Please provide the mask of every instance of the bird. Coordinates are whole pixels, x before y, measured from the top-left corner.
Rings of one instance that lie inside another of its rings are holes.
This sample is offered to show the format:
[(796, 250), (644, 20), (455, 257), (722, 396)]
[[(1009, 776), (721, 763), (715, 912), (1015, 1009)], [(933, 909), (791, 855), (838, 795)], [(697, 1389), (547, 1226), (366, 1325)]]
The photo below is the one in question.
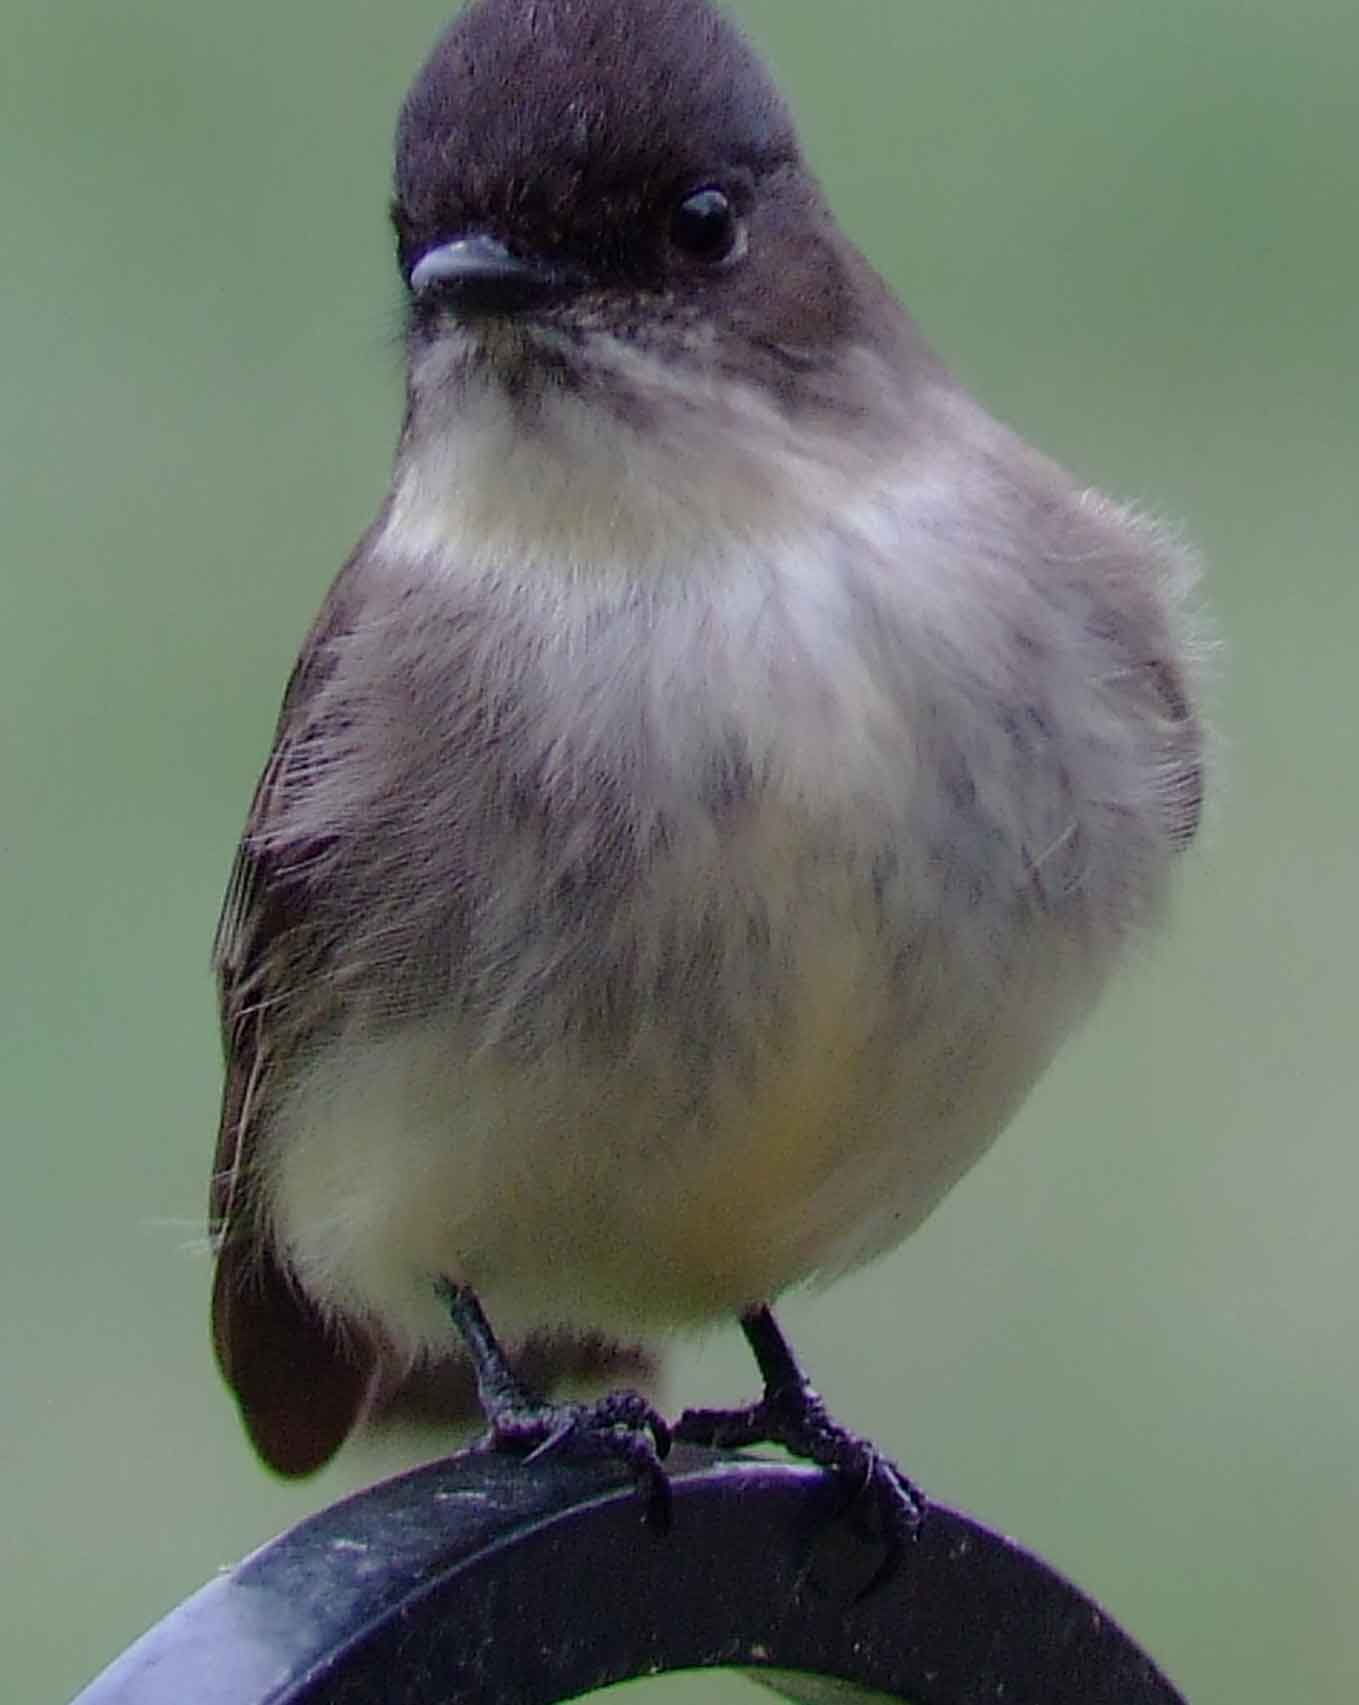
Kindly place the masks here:
[[(464, 1350), (496, 1450), (617, 1458), (664, 1525), (672, 1437), (716, 1445), (779, 1442), (875, 1500), (894, 1543), (919, 1530), (925, 1499), (885, 1454), (832, 1419), (771, 1311), (794, 1286), (830, 1281), (897, 1246), (990, 1146), (1123, 959), (1164, 918), (1177, 864), (1198, 827), (1205, 761), (1193, 553), (1171, 528), (1095, 490), (1030, 446), (968, 394), (838, 223), (760, 55), (710, 0), (472, 0), (440, 36), (400, 108), (391, 213), (404, 303), (406, 403), (389, 489), (302, 646), (233, 867), (214, 946), (227, 1069), (212, 1186), (214, 1350), (259, 1455), (283, 1475), (307, 1474), (332, 1457), (397, 1370)], [(607, 1346), (737, 1320), (764, 1383), (755, 1403), (667, 1420), (635, 1390), (566, 1405), (529, 1386), (504, 1347), (546, 1333)]]

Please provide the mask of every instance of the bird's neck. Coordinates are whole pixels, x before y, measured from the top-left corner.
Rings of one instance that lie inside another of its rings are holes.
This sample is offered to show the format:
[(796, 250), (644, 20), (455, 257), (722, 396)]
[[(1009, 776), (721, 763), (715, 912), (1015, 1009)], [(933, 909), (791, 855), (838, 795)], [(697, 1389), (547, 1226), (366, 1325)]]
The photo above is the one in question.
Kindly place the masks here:
[(802, 534), (842, 511), (884, 474), (877, 435), (857, 432), (843, 420), (795, 418), (754, 386), (710, 379), (636, 399), (636, 409), (571, 388), (545, 389), (526, 401), (490, 380), (414, 399), (398, 460), (383, 543), (394, 555), (497, 566), (537, 564), (570, 573), (639, 575), (724, 557), (730, 550), (764, 550), (773, 539)]

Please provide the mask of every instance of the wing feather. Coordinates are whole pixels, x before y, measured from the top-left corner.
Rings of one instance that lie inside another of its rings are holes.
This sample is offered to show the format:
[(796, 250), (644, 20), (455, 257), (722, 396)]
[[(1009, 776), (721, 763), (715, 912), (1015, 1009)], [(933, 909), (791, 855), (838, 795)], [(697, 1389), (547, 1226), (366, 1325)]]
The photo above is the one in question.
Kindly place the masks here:
[(328, 1460), (363, 1414), (378, 1379), (380, 1347), (366, 1330), (328, 1320), (306, 1296), (273, 1246), (259, 1198), (258, 1167), (280, 1081), (316, 1019), (315, 1000), (302, 1001), (300, 991), (325, 986), (297, 868), (320, 848), (278, 848), (271, 831), (308, 739), (309, 704), (328, 672), (327, 644), (343, 621), (342, 574), (309, 638), (288, 685), (269, 761), (259, 782), (230, 876), (214, 945), (225, 1065), (225, 1088), (210, 1190), (210, 1220), (217, 1258), (212, 1310), (214, 1348), (221, 1371), (236, 1395), (250, 1438), (265, 1461), (282, 1475), (308, 1474)]

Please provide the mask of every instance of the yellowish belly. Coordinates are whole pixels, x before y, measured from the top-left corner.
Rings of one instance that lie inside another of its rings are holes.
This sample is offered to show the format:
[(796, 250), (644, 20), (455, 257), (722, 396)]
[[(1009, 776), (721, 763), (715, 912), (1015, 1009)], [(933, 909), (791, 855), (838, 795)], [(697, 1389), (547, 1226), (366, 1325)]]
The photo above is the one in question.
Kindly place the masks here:
[(824, 952), (802, 983), (802, 999), (790, 1009), (788, 1028), (762, 1050), (754, 1082), (719, 1090), (712, 1109), (713, 1130), (697, 1149), (691, 1167), (675, 1169), (675, 1197), (652, 1226), (657, 1272), (699, 1312), (730, 1309), (735, 1298), (754, 1302), (810, 1269), (827, 1232), (816, 1206), (833, 1192), (836, 1176), (878, 1139), (872, 1089), (882, 1078), (883, 992), (850, 943)]
[(474, 1285), (504, 1331), (558, 1323), (616, 1331), (703, 1322), (771, 1297), (800, 1280), (841, 1270), (900, 1241), (982, 1153), (1043, 1067), (1066, 1026), (1077, 984), (1058, 941), (1017, 956), (1000, 994), (979, 1000), (965, 962), (941, 977), (939, 955), (926, 955), (932, 983), (905, 989), (878, 933), (843, 907), (828, 907), (784, 968), (776, 1034), (747, 1028), (730, 1069), (712, 1070), (700, 1104), (684, 1105), (684, 1069), (664, 1031), (652, 1057), (606, 1067), (559, 1047), (528, 1063), (467, 1054), (437, 1019), (380, 1040), (354, 1038), (315, 1063), (279, 1117), (272, 1208), (276, 1232), (308, 1288), (339, 1310), (376, 1318), (389, 1336), (414, 1348), (446, 1341), (447, 1323), (433, 1286), (439, 1276)]

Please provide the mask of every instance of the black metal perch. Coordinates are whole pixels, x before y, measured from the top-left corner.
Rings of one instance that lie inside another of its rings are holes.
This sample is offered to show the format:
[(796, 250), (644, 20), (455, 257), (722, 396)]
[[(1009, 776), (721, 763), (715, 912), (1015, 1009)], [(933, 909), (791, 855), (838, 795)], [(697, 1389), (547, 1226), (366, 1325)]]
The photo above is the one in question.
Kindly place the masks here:
[(673, 1454), (674, 1527), (662, 1538), (645, 1526), (642, 1502), (615, 1468), (465, 1453), (390, 1480), (317, 1513), (196, 1593), (132, 1646), (80, 1695), (76, 1705), (541, 1705), (634, 1677), (707, 1666), (749, 1669), (788, 1698), (823, 1702), (860, 1696), (855, 1688), (929, 1705), (1177, 1705), (1184, 1699), (1100, 1607), (1038, 1559), (962, 1514), (933, 1504), (920, 1536), (890, 1581), (861, 1600), (882, 1552), (844, 1513), (829, 1477), (805, 1466), (681, 1448)]

